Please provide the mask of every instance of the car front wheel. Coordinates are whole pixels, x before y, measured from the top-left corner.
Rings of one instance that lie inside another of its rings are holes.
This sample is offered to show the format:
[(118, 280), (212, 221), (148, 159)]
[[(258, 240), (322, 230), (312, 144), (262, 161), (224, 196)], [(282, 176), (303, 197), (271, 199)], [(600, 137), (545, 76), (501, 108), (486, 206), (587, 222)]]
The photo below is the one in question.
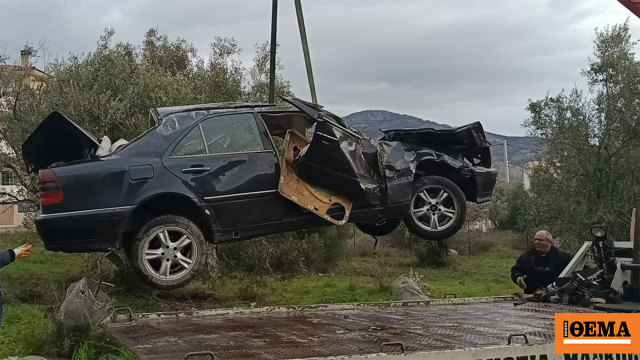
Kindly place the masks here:
[(191, 282), (205, 261), (205, 239), (199, 228), (191, 221), (183, 217), (172, 215), (168, 215), (155, 218), (146, 223), (139, 231), (136, 236), (130, 252), (130, 260), (134, 268), (141, 276), (143, 280), (153, 287), (162, 290), (170, 290), (182, 287)]
[(409, 214), (405, 216), (404, 221), (408, 229), (413, 233), (426, 240), (444, 240), (454, 235), (464, 224), (467, 209), (465, 196), (458, 186), (450, 180), (439, 176), (426, 176), (418, 179), (414, 182), (412, 201)]

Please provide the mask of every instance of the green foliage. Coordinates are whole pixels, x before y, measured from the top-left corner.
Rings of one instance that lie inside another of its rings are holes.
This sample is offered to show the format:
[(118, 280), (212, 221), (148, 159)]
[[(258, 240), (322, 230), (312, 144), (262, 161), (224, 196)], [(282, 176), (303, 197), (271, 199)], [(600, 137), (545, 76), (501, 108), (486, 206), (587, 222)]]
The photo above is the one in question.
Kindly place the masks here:
[(449, 248), (446, 241), (424, 241), (415, 248), (415, 254), (418, 261), (422, 266), (437, 268), (445, 268), (451, 265), (450, 259)]
[[(269, 86), (269, 80), (270, 76), (269, 72), (270, 60), (270, 44), (266, 42), (261, 45), (256, 47), (256, 54), (253, 60), (254, 65), (249, 71), (250, 76), (249, 80), (250, 88), (246, 96), (249, 100), (259, 102), (268, 102)], [(283, 79), (279, 72), (283, 67), (279, 59), (276, 59), (276, 72), (275, 93), (277, 97), (279, 95), (286, 96), (292, 95), (289, 82)]]
[(492, 200), (489, 204), (488, 209), (488, 218), (501, 229), (508, 230), (514, 230), (522, 232), (527, 228), (528, 218), (528, 212), (527, 212), (529, 197), (528, 193), (524, 189), (522, 183), (500, 183), (496, 188)]
[[(0, 130), (0, 140), (7, 144), (13, 154), (0, 153), (0, 166), (12, 168), (25, 188), (23, 193), (12, 195), (11, 201), (26, 199), (34, 201), (38, 189), (36, 179), (26, 174), (20, 151), (21, 144), (39, 123), (52, 111), (58, 111), (76, 122), (97, 137), (108, 136), (114, 141), (120, 138), (131, 139), (149, 127), (149, 109), (155, 107), (221, 102), (246, 101), (266, 101), (264, 89), (268, 87), (268, 64), (262, 60), (269, 58), (269, 48), (266, 44), (256, 47), (255, 62), (252, 67), (245, 67), (239, 59), (241, 50), (234, 39), (216, 37), (210, 45), (210, 53), (206, 58), (199, 55), (194, 47), (184, 39), (171, 40), (156, 29), (147, 30), (142, 44), (138, 46), (127, 42), (113, 43), (114, 30), (108, 28), (100, 38), (94, 50), (86, 54), (71, 54), (66, 58), (54, 60), (45, 70), (47, 75), (39, 79), (43, 85), (30, 87), (24, 82), (31, 75), (26, 71), (14, 71), (7, 69), (0, 70), (0, 82), (3, 109), (0, 117), (4, 126)], [(278, 75), (275, 95), (291, 95), (290, 85)], [(32, 60), (38, 56), (39, 49), (34, 49)]]
[(281, 234), (262, 237), (246, 241), (219, 246), (217, 250), (221, 269), (227, 273), (239, 271), (259, 275), (276, 273), (285, 274), (297, 274), (311, 272), (327, 272), (343, 257), (347, 239), (351, 236), (350, 227), (337, 226), (323, 228), (297, 231)]
[(17, 305), (5, 305), (4, 310), (4, 318), (0, 335), (0, 358), (4, 359), (9, 356), (27, 356), (38, 352), (45, 348), (48, 344), (47, 339), (50, 322), (43, 314), (43, 307), (15, 304)]
[[(161, 292), (140, 286), (135, 293), (122, 291), (119, 281), (116, 289), (105, 288), (116, 301), (115, 307), (130, 306), (134, 312), (173, 311), (195, 308), (202, 310), (219, 307), (233, 307), (237, 301), (258, 301), (258, 306), (279, 305), (306, 305), (320, 303), (323, 298), (332, 297), (339, 303), (354, 302), (391, 301), (392, 295), (389, 285), (401, 274), (429, 284), (429, 290), (435, 298), (440, 298), (446, 293), (456, 293), (460, 297), (509, 295), (518, 290), (508, 276), (510, 268), (521, 251), (516, 251), (504, 246), (500, 248), (494, 247), (476, 256), (451, 256), (448, 268), (427, 268), (419, 265), (408, 251), (384, 248), (382, 239), (377, 256), (369, 252), (365, 257), (352, 257), (337, 264), (330, 273), (310, 273), (284, 278), (279, 274), (259, 276), (250, 275), (226, 276), (214, 282), (199, 280), (180, 290)], [(75, 352), (75, 359), (115, 359), (132, 360), (136, 358), (120, 347), (117, 342), (100, 329), (77, 339), (58, 340), (53, 334), (55, 309), (59, 306), (66, 285), (82, 276), (83, 255), (45, 252), (36, 241), (31, 256), (1, 270), (0, 277), (5, 297), (5, 316), (0, 334), (0, 358), (38, 354), (47, 357), (71, 358)], [(4, 234), (0, 235), (0, 249), (11, 248), (33, 233)], [(486, 235), (502, 245), (501, 239), (509, 236), (498, 233)], [(104, 266), (103, 270), (115, 276), (116, 268)]]
[(5, 358), (11, 356), (27, 356), (37, 354), (61, 356), (69, 356), (74, 360), (133, 360), (138, 359), (132, 353), (121, 347), (103, 331), (95, 331), (75, 339), (61, 338), (55, 332), (55, 321), (43, 306), (37, 306), (24, 304), (5, 305), (4, 321), (0, 335), (0, 358)]
[[(379, 237), (379, 240), (391, 248), (401, 251), (407, 251), (414, 255), (420, 265), (426, 267), (441, 268), (445, 268), (450, 265), (449, 252), (449, 245), (450, 239), (443, 241), (426, 241), (411, 233), (403, 222), (393, 232), (383, 237)], [(371, 254), (372, 248), (368, 245), (360, 248), (360, 256)], [(456, 236), (462, 232), (462, 229)]]
[(591, 97), (587, 98), (577, 89), (528, 103), (527, 111), (531, 114), (525, 124), (530, 134), (542, 140), (538, 150), (541, 164), (534, 167), (531, 182), (531, 197), (526, 205), (531, 226), (548, 229), (557, 238), (561, 238), (564, 246), (575, 250), (587, 237), (589, 226), (595, 222), (604, 222), (617, 239), (628, 239), (631, 209), (638, 204), (640, 196), (640, 182), (637, 178), (637, 170), (640, 166), (640, 124), (636, 119), (640, 109), (640, 65), (632, 51), (636, 43), (631, 40), (628, 22), (596, 31), (594, 45), (594, 58), (590, 59), (588, 68), (582, 72), (588, 83)]
[(74, 349), (71, 360), (138, 360), (138, 357), (126, 349), (106, 345), (93, 341), (88, 341), (80, 344)]

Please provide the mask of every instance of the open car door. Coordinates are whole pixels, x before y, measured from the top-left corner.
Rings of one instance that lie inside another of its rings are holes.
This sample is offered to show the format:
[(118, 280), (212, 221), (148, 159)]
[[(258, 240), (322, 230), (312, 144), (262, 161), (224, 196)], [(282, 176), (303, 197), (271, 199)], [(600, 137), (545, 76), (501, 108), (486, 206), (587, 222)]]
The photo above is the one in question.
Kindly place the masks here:
[[(292, 189), (282, 185), (294, 175), (299, 181), (318, 189), (323, 189), (327, 203), (331, 209), (340, 206), (332, 205), (337, 202), (345, 208), (345, 217), (338, 221), (327, 219), (327, 213), (322, 211), (314, 212), (320, 216), (337, 224), (346, 223), (352, 203), (359, 201), (374, 204), (380, 203), (383, 195), (384, 184), (378, 165), (377, 148), (367, 139), (349, 129), (341, 118), (324, 110), (318, 105), (294, 98), (284, 98), (282, 99), (315, 120), (315, 129), (310, 142), (297, 132), (290, 130), (285, 141), (285, 157), (282, 161), (288, 169), (283, 166), (283, 175), (281, 180), (281, 194), (298, 203), (300, 196), (291, 193)], [(313, 207), (320, 209), (320, 207), (306, 203), (301, 205), (313, 211)], [(292, 199), (293, 195), (298, 201)], [(315, 195), (316, 201), (320, 199)]]
[(336, 193), (318, 186), (313, 186), (299, 178), (296, 174), (295, 168), (296, 156), (308, 148), (310, 142), (301, 134), (295, 130), (288, 130), (285, 137), (284, 148), (284, 155), (281, 161), (281, 173), (279, 185), (279, 191), (281, 195), (328, 221), (338, 225), (344, 225), (348, 220), (352, 205), (352, 201)]

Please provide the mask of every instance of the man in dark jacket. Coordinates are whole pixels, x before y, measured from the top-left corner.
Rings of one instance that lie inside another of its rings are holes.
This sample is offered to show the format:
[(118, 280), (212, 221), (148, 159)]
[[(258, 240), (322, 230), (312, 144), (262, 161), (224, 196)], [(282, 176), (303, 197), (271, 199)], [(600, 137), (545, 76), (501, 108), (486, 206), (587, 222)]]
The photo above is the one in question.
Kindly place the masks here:
[(572, 255), (561, 250), (554, 246), (552, 236), (547, 230), (541, 230), (536, 233), (534, 240), (534, 248), (527, 251), (518, 258), (515, 265), (511, 268), (511, 278), (513, 282), (523, 289), (525, 294), (532, 294), (540, 288), (545, 288), (550, 284), (552, 284), (566, 267), (572, 259)]
[[(24, 245), (12, 250), (4, 251), (0, 252), (0, 269), (10, 264), (19, 258), (24, 258), (28, 256), (30, 251), (32, 247), (31, 245)], [(2, 317), (3, 313), (2, 308), (2, 290), (0, 285), (0, 328), (2, 324)]]

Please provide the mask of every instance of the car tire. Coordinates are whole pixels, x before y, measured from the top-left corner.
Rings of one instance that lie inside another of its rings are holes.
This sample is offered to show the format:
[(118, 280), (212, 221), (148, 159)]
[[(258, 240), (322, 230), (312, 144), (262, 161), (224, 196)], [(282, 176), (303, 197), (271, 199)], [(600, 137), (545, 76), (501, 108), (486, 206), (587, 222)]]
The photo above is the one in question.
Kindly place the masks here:
[(409, 214), (404, 217), (404, 222), (410, 231), (421, 238), (427, 240), (444, 240), (452, 236), (460, 230), (464, 223), (466, 215), (467, 207), (465, 195), (457, 185), (447, 178), (436, 176), (426, 176), (415, 179)]
[(374, 224), (366, 223), (355, 223), (356, 227), (362, 232), (369, 235), (374, 236), (384, 236), (389, 234), (393, 232), (401, 223), (402, 219), (398, 218), (393, 218), (391, 219), (386, 219)]
[(130, 261), (133, 267), (145, 282), (155, 288), (163, 290), (173, 290), (184, 286), (191, 282), (205, 263), (205, 251), (206, 241), (200, 229), (192, 222), (184, 217), (173, 215), (165, 215), (150, 220), (139, 230), (134, 239), (130, 251)]

